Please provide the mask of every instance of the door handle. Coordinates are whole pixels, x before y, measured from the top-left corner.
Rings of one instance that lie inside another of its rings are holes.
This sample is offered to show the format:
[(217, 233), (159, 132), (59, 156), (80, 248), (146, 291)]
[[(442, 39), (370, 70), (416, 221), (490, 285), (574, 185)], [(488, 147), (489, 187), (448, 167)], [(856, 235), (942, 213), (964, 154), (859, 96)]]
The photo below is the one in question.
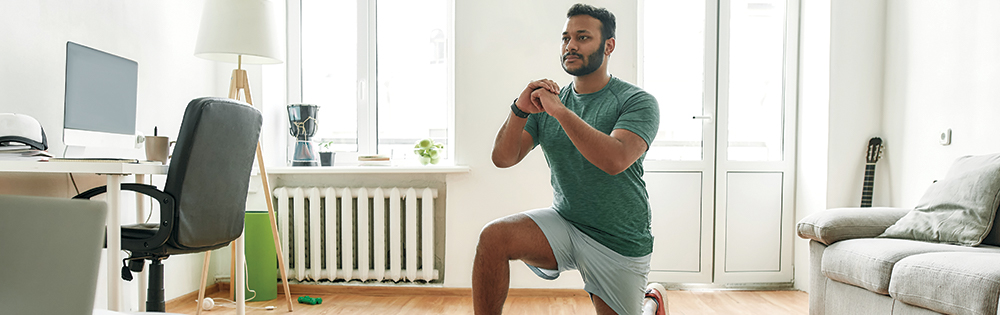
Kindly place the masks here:
[(361, 101), (367, 101), (367, 97), (368, 93), (367, 88), (367, 84), (366, 80), (363, 79), (358, 81), (358, 92), (357, 99)]
[(712, 120), (712, 116), (706, 115), (702, 115), (704, 116), (693, 116), (692, 119), (696, 119), (705, 120), (711, 121)]

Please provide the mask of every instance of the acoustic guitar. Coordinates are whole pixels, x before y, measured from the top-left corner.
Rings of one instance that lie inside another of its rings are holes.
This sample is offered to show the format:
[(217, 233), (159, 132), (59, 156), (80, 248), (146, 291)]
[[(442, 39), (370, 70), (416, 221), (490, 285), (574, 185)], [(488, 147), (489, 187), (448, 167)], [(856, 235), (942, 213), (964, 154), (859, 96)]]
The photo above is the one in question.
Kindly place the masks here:
[(863, 186), (861, 202), (861, 207), (871, 207), (872, 203), (875, 169), (876, 162), (880, 159), (883, 147), (881, 138), (877, 137), (872, 137), (869, 142), (866, 157), (866, 162)]

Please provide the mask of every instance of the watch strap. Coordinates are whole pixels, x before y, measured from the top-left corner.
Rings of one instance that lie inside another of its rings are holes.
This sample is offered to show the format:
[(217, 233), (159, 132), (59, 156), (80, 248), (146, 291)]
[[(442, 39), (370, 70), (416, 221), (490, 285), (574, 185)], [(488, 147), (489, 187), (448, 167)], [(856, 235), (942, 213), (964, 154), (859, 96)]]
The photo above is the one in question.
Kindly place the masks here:
[(511, 110), (515, 116), (519, 117), (520, 118), (528, 118), (530, 114), (519, 109), (516, 105), (517, 98), (515, 98), (515, 99), (511, 106)]

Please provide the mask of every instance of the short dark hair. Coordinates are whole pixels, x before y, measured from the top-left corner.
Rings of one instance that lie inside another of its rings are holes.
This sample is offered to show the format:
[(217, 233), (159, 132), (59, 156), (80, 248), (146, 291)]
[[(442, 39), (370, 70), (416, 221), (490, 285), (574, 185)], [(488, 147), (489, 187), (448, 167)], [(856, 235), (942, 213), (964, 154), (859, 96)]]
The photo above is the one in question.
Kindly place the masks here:
[(602, 25), (601, 29), (602, 41), (615, 37), (616, 22), (615, 21), (615, 15), (605, 8), (599, 8), (585, 4), (579, 3), (572, 6), (567, 13), (567, 18), (579, 15), (588, 15), (600, 21)]

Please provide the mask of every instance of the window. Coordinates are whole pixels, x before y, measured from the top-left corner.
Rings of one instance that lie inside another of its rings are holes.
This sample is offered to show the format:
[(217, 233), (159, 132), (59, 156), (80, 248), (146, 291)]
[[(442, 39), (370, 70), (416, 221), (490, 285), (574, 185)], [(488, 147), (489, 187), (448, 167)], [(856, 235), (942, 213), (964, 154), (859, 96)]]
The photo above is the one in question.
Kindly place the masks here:
[[(302, 72), (289, 71), (289, 102), (320, 105), (316, 141), (331, 141), (333, 150), (355, 152), (362, 154), (385, 154), (397, 159), (405, 159), (413, 154), (413, 144), (420, 139), (429, 138), (446, 146), (445, 159), (449, 158), (453, 107), (452, 0), (409, 1), (405, 0), (292, 0), (288, 13), (289, 25), (289, 67)], [(301, 49), (296, 57), (294, 47)]]

